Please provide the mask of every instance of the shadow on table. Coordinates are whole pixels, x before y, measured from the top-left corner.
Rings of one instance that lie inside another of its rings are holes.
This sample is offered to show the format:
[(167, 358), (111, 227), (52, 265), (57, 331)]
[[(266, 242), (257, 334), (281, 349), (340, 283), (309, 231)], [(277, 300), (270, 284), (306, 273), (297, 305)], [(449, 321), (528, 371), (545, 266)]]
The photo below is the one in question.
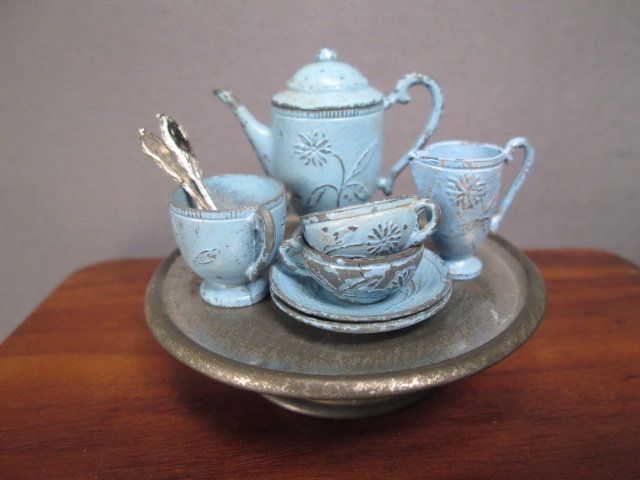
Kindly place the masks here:
[[(437, 449), (438, 441), (453, 441), (442, 436), (444, 431), (452, 432), (458, 438), (468, 435), (474, 423), (487, 426), (498, 422), (503, 414), (504, 404), (487, 405), (486, 395), (492, 388), (492, 373), (484, 373), (434, 390), (424, 398), (405, 408), (382, 416), (353, 420), (334, 420), (309, 417), (287, 411), (269, 402), (258, 394), (226, 385), (203, 376), (176, 362), (172, 362), (174, 366), (171, 385), (175, 394), (175, 400), (191, 417), (197, 427), (207, 431), (219, 441), (271, 455), (278, 451), (317, 452), (318, 448), (326, 449), (325, 455), (332, 453), (343, 458), (347, 455), (357, 455), (358, 447), (370, 452), (371, 444), (393, 451), (400, 437), (404, 446), (414, 438), (415, 447)], [(513, 379), (509, 389), (525, 388)], [(518, 408), (511, 403), (509, 409)]]

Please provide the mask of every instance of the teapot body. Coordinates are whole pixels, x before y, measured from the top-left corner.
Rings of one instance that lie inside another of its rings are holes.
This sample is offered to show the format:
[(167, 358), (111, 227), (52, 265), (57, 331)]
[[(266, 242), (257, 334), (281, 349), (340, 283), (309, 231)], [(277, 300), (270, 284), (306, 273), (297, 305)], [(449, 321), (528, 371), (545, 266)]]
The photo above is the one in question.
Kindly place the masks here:
[(368, 200), (378, 187), (382, 160), (383, 104), (379, 103), (365, 108), (302, 110), (295, 110), (272, 106), (272, 121), (271, 128), (273, 145), (272, 156), (265, 161), (273, 163), (267, 167), (271, 175), (280, 180), (291, 194), (290, 203), (298, 215), (361, 203)]
[[(273, 96), (271, 101), (272, 113), (271, 125), (267, 126), (257, 121), (245, 106), (229, 90), (214, 90), (214, 94), (236, 115), (267, 174), (283, 182), (290, 194), (290, 205), (299, 215), (366, 202), (378, 188), (389, 196), (395, 178), (408, 164), (410, 151), (423, 148), (437, 127), (443, 106), (443, 97), (437, 82), (426, 75), (415, 73), (406, 74), (399, 79), (393, 91), (386, 96), (371, 86), (358, 70), (347, 64), (338, 61), (336, 52), (325, 47), (316, 55), (316, 61), (301, 68), (287, 83), (287, 88)], [(383, 115), (385, 110), (396, 104), (407, 104), (410, 100), (409, 89), (418, 84), (428, 89), (432, 102), (431, 112), (423, 130), (411, 149), (398, 160), (385, 177), (381, 177)]]

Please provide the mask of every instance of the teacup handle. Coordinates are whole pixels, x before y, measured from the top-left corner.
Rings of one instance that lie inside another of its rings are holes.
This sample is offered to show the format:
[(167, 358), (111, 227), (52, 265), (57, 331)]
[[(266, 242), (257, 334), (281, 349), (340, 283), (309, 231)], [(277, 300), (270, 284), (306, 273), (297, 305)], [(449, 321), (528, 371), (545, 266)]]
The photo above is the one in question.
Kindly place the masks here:
[(430, 94), (432, 106), (431, 114), (420, 136), (409, 151), (402, 156), (391, 169), (386, 177), (379, 179), (378, 186), (387, 196), (391, 194), (392, 187), (396, 178), (408, 164), (410, 159), (409, 152), (416, 150), (422, 150), (437, 128), (444, 105), (444, 100), (440, 86), (435, 80), (423, 74), (417, 73), (404, 74), (397, 83), (395, 88), (384, 100), (384, 106), (385, 110), (398, 103), (403, 104), (408, 104), (411, 98), (408, 92), (410, 88), (416, 85), (421, 85), (427, 88)]
[(299, 230), (294, 233), (292, 237), (286, 240), (282, 245), (279, 250), (283, 264), (294, 273), (301, 276), (308, 276), (307, 270), (301, 266), (299, 261), (296, 261), (296, 256), (299, 260), (302, 250), (302, 239)]
[(419, 199), (414, 204), (415, 211), (418, 216), (422, 210), (427, 210), (430, 215), (430, 219), (426, 225), (422, 228), (416, 227), (416, 229), (411, 235), (408, 246), (414, 246), (424, 242), (429, 235), (431, 235), (438, 225), (440, 220), (440, 210), (439, 206), (427, 199)]
[(515, 137), (508, 141), (503, 148), (506, 164), (510, 164), (514, 161), (513, 154), (513, 149), (520, 148), (524, 150), (524, 155), (521, 167), (517, 175), (503, 200), (497, 213), (491, 218), (490, 229), (493, 233), (497, 230), (507, 210), (512, 202), (515, 195), (521, 187), (535, 158), (535, 152), (529, 141), (523, 137)]
[(259, 255), (257, 259), (246, 271), (246, 276), (250, 282), (255, 281), (262, 273), (269, 263), (269, 257), (274, 249), (275, 241), (275, 225), (272, 216), (266, 207), (259, 205), (256, 210), (251, 221), (253, 221), (253, 227), (258, 236), (258, 241), (261, 246)]

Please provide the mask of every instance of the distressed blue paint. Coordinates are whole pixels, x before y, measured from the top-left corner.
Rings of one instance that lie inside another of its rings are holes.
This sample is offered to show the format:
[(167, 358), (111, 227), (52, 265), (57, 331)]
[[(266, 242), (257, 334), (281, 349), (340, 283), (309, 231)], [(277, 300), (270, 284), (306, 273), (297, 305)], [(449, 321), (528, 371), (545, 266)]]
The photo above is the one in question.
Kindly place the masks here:
[(175, 239), (183, 257), (191, 269), (203, 279), (200, 288), (201, 297), (208, 303), (216, 306), (235, 307), (250, 305), (263, 299), (268, 291), (267, 268), (277, 254), (278, 247), (283, 240), (286, 211), (286, 197), (283, 185), (271, 178), (249, 175), (225, 175), (206, 178), (205, 183), (218, 209), (214, 211), (191, 208), (186, 195), (182, 188), (175, 190), (169, 200), (169, 210)]
[[(307, 244), (318, 251), (331, 255), (346, 257), (364, 257), (388, 255), (422, 243), (434, 230), (438, 222), (438, 207), (427, 199), (419, 199), (414, 196), (403, 196), (341, 208), (320, 213), (311, 213), (301, 217), (302, 233)], [(421, 228), (419, 222), (419, 214), (423, 211), (428, 212), (428, 222)]]
[(387, 332), (402, 329), (416, 324), (429, 318), (439, 311), (445, 306), (451, 295), (450, 288), (441, 299), (430, 307), (415, 314), (387, 321), (358, 322), (336, 321), (327, 320), (303, 313), (291, 307), (276, 296), (272, 296), (272, 300), (278, 308), (291, 317), (301, 322), (314, 327), (339, 333), (358, 334), (370, 334)]
[[(451, 292), (451, 280), (448, 269), (443, 260), (431, 251), (424, 249), (420, 262), (411, 279), (395, 292), (375, 303), (369, 304), (355, 304), (343, 301), (330, 294), (313, 279), (305, 274), (299, 275), (291, 271), (282, 261), (274, 264), (271, 270), (270, 278), (271, 294), (285, 304), (307, 316), (334, 322), (348, 322), (364, 324), (375, 322), (385, 322), (402, 319), (420, 321), (434, 313), (446, 303)], [(409, 325), (399, 322), (393, 325)]]
[(302, 214), (361, 203), (369, 199), (378, 187), (389, 195), (396, 176), (406, 167), (409, 158), (407, 153), (394, 165), (387, 177), (379, 178), (381, 168), (384, 110), (397, 103), (403, 104), (410, 101), (409, 90), (413, 85), (422, 85), (430, 91), (432, 102), (431, 114), (428, 121), (412, 149), (423, 148), (437, 127), (443, 107), (443, 98), (437, 82), (423, 74), (413, 73), (402, 76), (393, 92), (386, 97), (369, 85), (367, 80), (354, 68), (338, 61), (334, 51), (322, 48), (314, 63), (301, 68), (287, 83), (287, 89), (272, 98), (271, 127), (263, 125), (228, 91), (214, 90), (217, 97), (230, 108), (238, 118), (267, 174), (281, 180), (291, 193), (291, 204), (298, 214)]
[(280, 250), (282, 261), (290, 270), (301, 276), (310, 276), (329, 293), (339, 300), (354, 304), (368, 304), (377, 302), (409, 283), (422, 257), (423, 251), (423, 246), (414, 247), (395, 254), (362, 259), (338, 257), (324, 254), (307, 246), (299, 234), (284, 242)]
[[(453, 141), (441, 142), (430, 145), (427, 149), (415, 153), (411, 162), (412, 174), (420, 196), (432, 199), (441, 207), (441, 222), (433, 237), (434, 242), (451, 270), (452, 278), (460, 280), (475, 278), (481, 273), (482, 263), (473, 253), (483, 243), (490, 231), (496, 231), (515, 195), (523, 183), (534, 160), (534, 151), (528, 140), (522, 137), (515, 137), (503, 147), (487, 144)], [(513, 162), (513, 149), (524, 149), (524, 158), (519, 172), (498, 209), (498, 201), (503, 165)]]

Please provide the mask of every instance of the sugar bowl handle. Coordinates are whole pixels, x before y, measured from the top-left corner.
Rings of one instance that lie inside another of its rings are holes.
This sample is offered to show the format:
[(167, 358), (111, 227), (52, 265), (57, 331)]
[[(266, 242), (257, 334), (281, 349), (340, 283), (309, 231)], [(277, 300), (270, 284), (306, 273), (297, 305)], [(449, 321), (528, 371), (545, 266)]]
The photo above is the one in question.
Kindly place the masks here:
[(507, 142), (503, 150), (506, 164), (511, 164), (514, 160), (513, 155), (513, 151), (517, 148), (523, 149), (524, 153), (522, 164), (518, 173), (502, 202), (497, 213), (491, 218), (490, 229), (493, 233), (497, 230), (507, 210), (512, 202), (515, 195), (521, 187), (525, 180), (529, 170), (533, 163), (535, 157), (535, 153), (533, 148), (529, 141), (523, 137), (515, 137)]
[(412, 234), (409, 241), (409, 246), (414, 246), (423, 243), (429, 235), (431, 235), (438, 225), (440, 220), (440, 209), (438, 205), (426, 199), (419, 199), (414, 204), (415, 211), (418, 216), (423, 209), (429, 212), (429, 218), (427, 223), (424, 227), (420, 228), (418, 223), (415, 230)]
[(402, 156), (391, 169), (386, 177), (379, 179), (379, 187), (386, 195), (390, 195), (395, 179), (407, 165), (410, 159), (409, 152), (416, 150), (421, 150), (426, 144), (437, 128), (444, 105), (444, 100), (440, 86), (435, 80), (423, 74), (417, 73), (404, 74), (397, 83), (395, 88), (384, 100), (384, 108), (387, 109), (396, 103), (407, 104), (411, 99), (409, 93), (409, 89), (416, 85), (421, 85), (427, 88), (430, 94), (432, 106), (430, 116), (420, 136), (409, 151)]
[(258, 237), (258, 241), (261, 246), (260, 250), (260, 254), (255, 262), (251, 266), (247, 268), (246, 273), (247, 278), (251, 282), (255, 281), (262, 273), (269, 263), (269, 258), (274, 249), (275, 241), (275, 225), (272, 216), (266, 207), (259, 205), (256, 210), (251, 221), (254, 223), (254, 229)]

